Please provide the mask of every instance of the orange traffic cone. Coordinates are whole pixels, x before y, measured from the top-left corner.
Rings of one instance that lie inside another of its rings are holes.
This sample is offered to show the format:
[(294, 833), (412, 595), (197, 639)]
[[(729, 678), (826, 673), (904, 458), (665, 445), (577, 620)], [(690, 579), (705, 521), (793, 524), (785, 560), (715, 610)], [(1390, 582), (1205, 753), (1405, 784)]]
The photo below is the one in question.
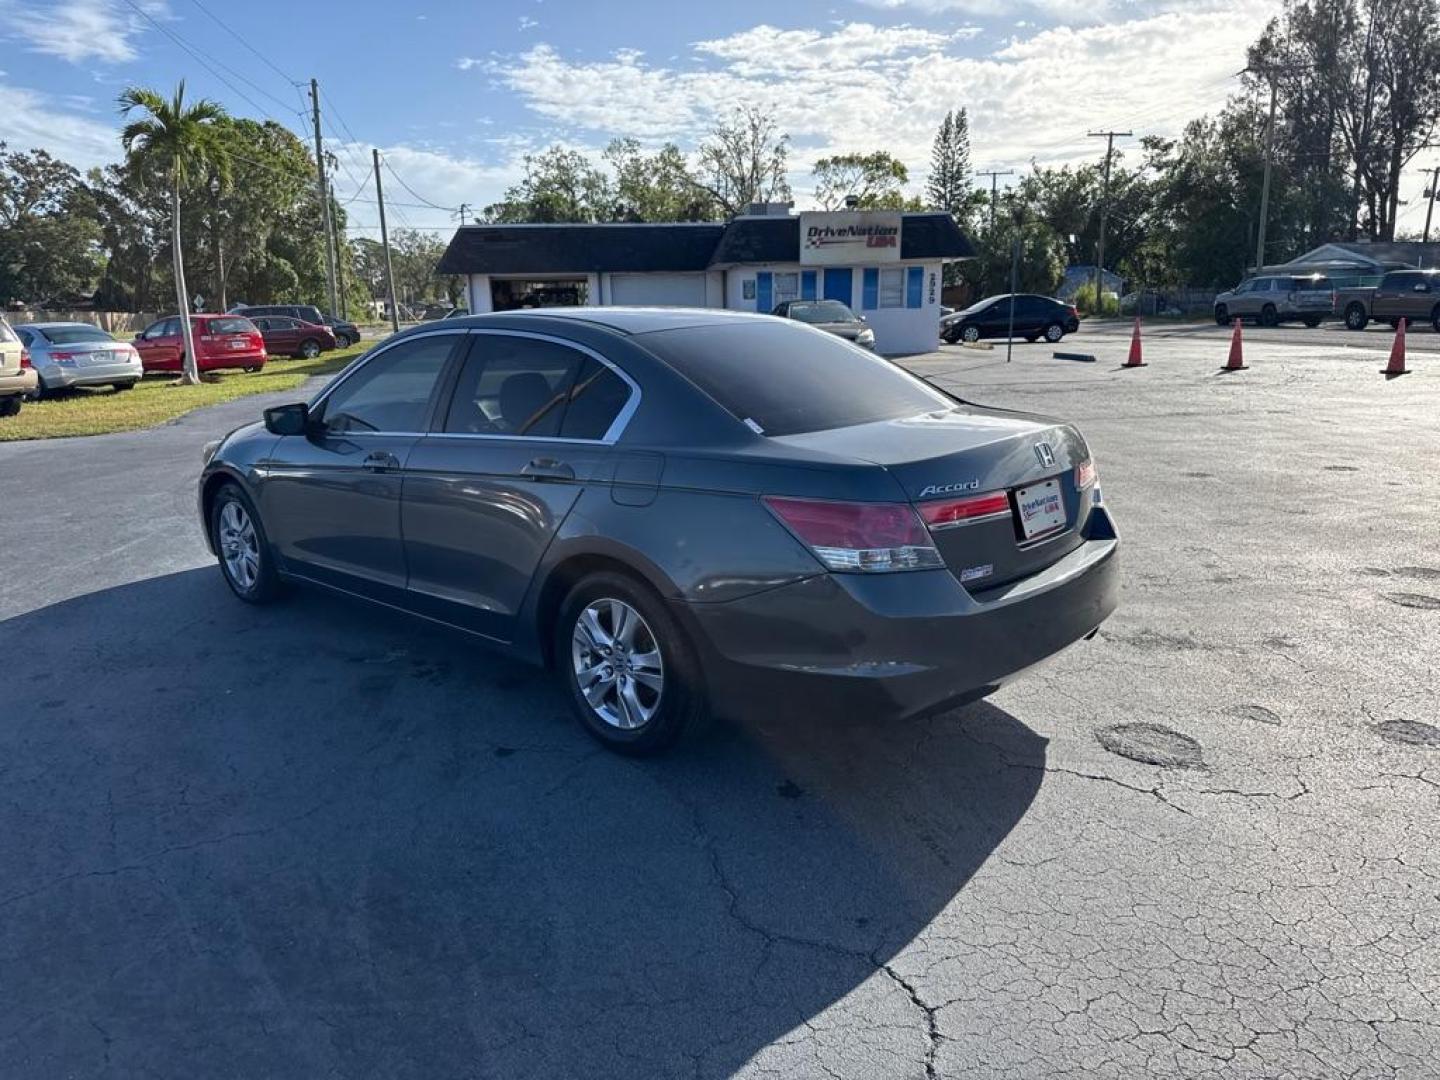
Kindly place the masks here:
[(1409, 373), (1405, 365), (1405, 343), (1406, 321), (1403, 317), (1398, 324), (1387, 367), (1380, 372), (1388, 377), (1401, 375)]
[(1123, 367), (1130, 368), (1135, 368), (1146, 365), (1142, 358), (1141, 334), (1140, 329), (1140, 320), (1137, 315), (1134, 322), (1134, 326), (1127, 360)]
[(1234, 327), (1227, 364), (1220, 370), (1225, 371), (1235, 371), (1247, 369), (1248, 365), (1243, 362), (1242, 337), (1242, 319), (1236, 317), (1233, 321)]

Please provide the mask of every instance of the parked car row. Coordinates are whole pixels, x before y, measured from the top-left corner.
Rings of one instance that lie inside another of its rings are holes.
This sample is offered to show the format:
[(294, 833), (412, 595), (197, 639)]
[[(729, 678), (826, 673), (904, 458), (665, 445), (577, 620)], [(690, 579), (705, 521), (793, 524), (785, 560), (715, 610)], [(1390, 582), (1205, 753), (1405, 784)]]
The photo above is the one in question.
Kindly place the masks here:
[(1225, 325), (1237, 319), (1255, 321), (1267, 327), (1297, 321), (1314, 328), (1330, 317), (1339, 316), (1350, 330), (1362, 330), (1373, 320), (1396, 326), (1403, 317), (1410, 323), (1428, 322), (1440, 333), (1440, 270), (1400, 269), (1387, 272), (1376, 286), (1337, 289), (1325, 275), (1261, 275), (1242, 282), (1234, 289), (1216, 295), (1213, 311), (1217, 324)]
[(361, 341), (360, 329), (355, 323), (326, 314), (314, 305), (292, 304), (258, 305), (237, 304), (228, 309), (227, 314), (237, 314), (253, 320), (258, 317), (278, 317), (294, 319), (307, 324), (328, 327), (340, 348), (346, 348)]
[[(81, 322), (24, 323), (13, 327), (0, 316), (0, 416), (15, 415), (24, 399), (39, 400), (56, 393), (77, 388), (109, 386), (118, 391), (131, 390), (147, 372), (179, 372), (183, 367), (185, 345), (179, 316), (169, 316), (155, 321), (129, 341), (121, 341), (97, 326)], [(340, 333), (324, 323), (281, 314), (233, 315), (197, 314), (189, 317), (200, 372), (234, 369), (257, 373), (272, 355), (310, 359), (360, 339), (356, 328), (352, 336), (341, 323)], [(282, 305), (287, 309), (304, 306)]]

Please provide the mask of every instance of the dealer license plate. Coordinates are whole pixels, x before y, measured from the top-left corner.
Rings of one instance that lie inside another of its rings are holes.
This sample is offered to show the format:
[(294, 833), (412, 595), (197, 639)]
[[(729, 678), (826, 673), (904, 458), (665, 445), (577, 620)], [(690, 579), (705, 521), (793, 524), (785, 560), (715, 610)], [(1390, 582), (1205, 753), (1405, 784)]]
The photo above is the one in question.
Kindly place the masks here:
[(1059, 482), (1055, 479), (1050, 479), (1037, 484), (1016, 490), (1016, 501), (1018, 506), (1022, 533), (1025, 540), (1030, 540), (1064, 528), (1066, 524), (1066, 512)]

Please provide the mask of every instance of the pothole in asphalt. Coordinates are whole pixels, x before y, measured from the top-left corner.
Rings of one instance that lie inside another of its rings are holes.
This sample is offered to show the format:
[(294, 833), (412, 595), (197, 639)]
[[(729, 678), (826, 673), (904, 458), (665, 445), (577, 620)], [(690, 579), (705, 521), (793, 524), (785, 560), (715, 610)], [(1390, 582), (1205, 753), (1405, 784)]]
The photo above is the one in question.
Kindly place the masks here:
[(1375, 729), (1381, 738), (1394, 744), (1440, 748), (1440, 728), (1422, 722), (1406, 720), (1389, 720), (1375, 725)]
[(1281, 718), (1277, 713), (1263, 706), (1252, 704), (1239, 704), (1228, 707), (1224, 712), (1229, 716), (1243, 720), (1275, 726), (1281, 725)]
[(1096, 731), (1096, 738), (1107, 751), (1137, 762), (1169, 768), (1188, 768), (1202, 765), (1201, 745), (1195, 739), (1162, 725), (1146, 722), (1137, 722), (1110, 726)]
[(1383, 594), (1385, 599), (1400, 606), (1422, 610), (1440, 610), (1440, 598), (1423, 594), (1400, 592)]

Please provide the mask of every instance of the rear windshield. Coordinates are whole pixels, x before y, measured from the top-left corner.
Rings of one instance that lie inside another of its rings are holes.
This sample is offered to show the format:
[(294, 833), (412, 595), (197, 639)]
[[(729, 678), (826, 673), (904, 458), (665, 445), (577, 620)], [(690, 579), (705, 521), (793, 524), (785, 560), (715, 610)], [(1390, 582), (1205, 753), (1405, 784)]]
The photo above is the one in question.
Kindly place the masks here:
[(683, 328), (640, 335), (643, 344), (735, 416), (769, 436), (791, 435), (919, 415), (954, 408), (954, 402), (891, 364), (833, 336), (777, 321), (773, 324), (755, 322)]
[(1323, 291), (1328, 292), (1332, 290), (1332, 285), (1328, 278), (1322, 277), (1300, 277), (1292, 279), (1291, 285), (1292, 291)]
[(18, 341), (18, 338), (5, 320), (0, 317), (0, 342), (12, 343)]
[(817, 302), (791, 304), (788, 310), (789, 317), (806, 323), (817, 324), (856, 321), (856, 317), (849, 307), (838, 301), (817, 301)]
[(209, 320), (210, 333), (217, 334), (251, 333), (256, 331), (255, 327), (248, 319), (234, 316), (216, 318)]
[(67, 326), (63, 327), (46, 327), (37, 331), (52, 344), (65, 345), (92, 342), (108, 342), (114, 340), (111, 336), (99, 328), (91, 326)]

